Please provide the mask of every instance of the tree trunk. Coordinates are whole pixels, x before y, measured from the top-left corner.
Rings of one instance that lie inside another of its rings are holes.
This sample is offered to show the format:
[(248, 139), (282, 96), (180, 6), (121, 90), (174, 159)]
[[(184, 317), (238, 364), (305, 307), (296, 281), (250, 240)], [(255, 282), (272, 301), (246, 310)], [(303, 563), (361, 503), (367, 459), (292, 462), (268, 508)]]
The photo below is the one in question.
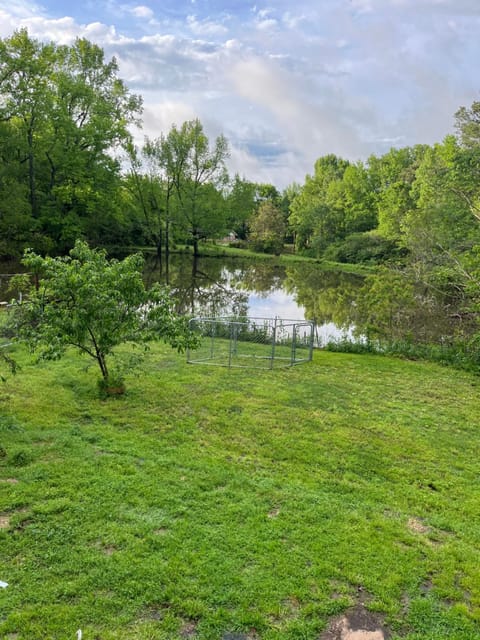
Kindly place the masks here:
[(102, 354), (97, 352), (97, 360), (100, 367), (103, 379), (107, 382), (109, 375), (106, 363), (105, 356)]
[(38, 205), (36, 191), (35, 170), (33, 148), (33, 132), (32, 128), (29, 128), (27, 136), (28, 136), (28, 145), (29, 149), (28, 154), (29, 185), (29, 196), (32, 214), (33, 218), (38, 218)]
[(169, 246), (169, 229), (170, 223), (167, 216), (165, 230), (165, 252), (167, 263), (168, 265), (168, 260), (170, 251)]
[(159, 231), (157, 242), (156, 250), (157, 256), (161, 263), (162, 257), (162, 253), (163, 235), (161, 229)]

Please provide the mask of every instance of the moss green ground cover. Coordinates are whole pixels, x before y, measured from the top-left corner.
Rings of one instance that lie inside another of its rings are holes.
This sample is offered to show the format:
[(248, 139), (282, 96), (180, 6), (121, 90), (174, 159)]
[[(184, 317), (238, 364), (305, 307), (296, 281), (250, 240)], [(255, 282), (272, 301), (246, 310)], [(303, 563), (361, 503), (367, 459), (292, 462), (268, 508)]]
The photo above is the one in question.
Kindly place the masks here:
[(124, 398), (98, 399), (94, 371), (80, 370), (83, 361), (74, 355), (68, 360), (33, 367), (23, 355), (23, 371), (0, 388), (0, 579), (10, 584), (0, 591), (0, 639), (74, 639), (81, 628), (84, 640), (177, 639), (186, 638), (213, 639), (243, 637), (262, 640), (319, 639), (330, 619), (361, 600), (369, 610), (382, 614), (393, 638), (480, 640), (480, 539), (479, 378), (434, 365), (370, 356), (316, 352), (312, 363), (286, 370), (266, 371), (193, 366), (166, 347), (155, 347), (148, 357), (145, 376), (130, 379)]

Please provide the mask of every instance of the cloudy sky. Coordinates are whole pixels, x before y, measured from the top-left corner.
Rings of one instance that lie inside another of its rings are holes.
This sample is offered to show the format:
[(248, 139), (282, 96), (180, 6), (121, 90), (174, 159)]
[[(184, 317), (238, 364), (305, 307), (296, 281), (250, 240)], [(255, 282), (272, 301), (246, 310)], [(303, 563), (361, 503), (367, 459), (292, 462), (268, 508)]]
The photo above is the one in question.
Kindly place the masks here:
[(210, 139), (223, 132), (229, 140), (231, 149), (230, 169), (256, 182), (271, 182), (281, 188), (294, 181), (302, 182), (317, 158), (330, 152), (355, 161), (386, 152), (390, 147), (440, 141), (453, 130), (453, 116), (458, 107), (480, 99), (480, 0), (144, 0), (134, 1), (108, 0), (70, 1), (55, 0), (0, 0), (0, 38), (25, 25), (34, 38), (69, 44), (78, 36), (94, 41), (119, 61), (120, 75), (132, 91), (144, 97), (144, 134), (154, 137), (185, 120), (199, 116)]

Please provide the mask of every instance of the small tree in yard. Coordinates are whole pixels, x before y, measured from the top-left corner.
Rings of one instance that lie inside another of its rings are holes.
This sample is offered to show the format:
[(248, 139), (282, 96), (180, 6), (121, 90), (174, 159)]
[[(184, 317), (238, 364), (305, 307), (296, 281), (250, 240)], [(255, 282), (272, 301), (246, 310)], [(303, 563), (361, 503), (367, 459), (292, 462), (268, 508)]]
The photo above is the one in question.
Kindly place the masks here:
[(69, 256), (57, 258), (42, 257), (29, 250), (25, 252), (23, 263), (29, 271), (35, 273), (35, 282), (21, 302), (16, 302), (14, 316), (18, 337), (26, 340), (33, 350), (38, 350), (42, 358), (50, 360), (62, 357), (68, 347), (72, 346), (91, 357), (98, 365), (102, 376), (100, 385), (105, 391), (114, 386), (123, 390), (122, 376), (110, 365), (117, 346), (126, 343), (146, 346), (150, 340), (162, 340), (181, 351), (188, 346), (194, 346), (195, 339), (188, 329), (187, 319), (175, 314), (168, 289), (158, 286), (146, 291), (142, 278), (143, 257), (139, 254), (131, 255), (123, 260), (107, 259), (105, 251), (92, 249), (83, 241), (77, 241)]

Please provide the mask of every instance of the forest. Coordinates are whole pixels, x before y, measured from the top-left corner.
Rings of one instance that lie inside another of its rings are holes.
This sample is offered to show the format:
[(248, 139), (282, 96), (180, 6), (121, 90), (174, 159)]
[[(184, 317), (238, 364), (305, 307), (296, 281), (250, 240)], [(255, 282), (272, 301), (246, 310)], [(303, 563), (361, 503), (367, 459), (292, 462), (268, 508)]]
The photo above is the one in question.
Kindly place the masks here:
[(136, 146), (131, 130), (141, 125), (142, 97), (132, 94), (119, 76), (116, 59), (106, 60), (103, 49), (82, 38), (69, 46), (38, 42), (23, 29), (0, 41), (0, 259), (19, 258), (27, 247), (45, 255), (64, 255), (79, 239), (111, 251), (150, 247), (160, 255), (189, 244), (198, 255), (202, 241), (234, 237), (235, 245), (278, 255), (286, 250), (318, 260), (378, 266), (367, 284), (371, 310), (377, 309), (394, 291), (403, 311), (413, 305), (419, 293), (428, 304), (429, 295), (442, 294), (450, 312), (458, 317), (459, 330), (476, 323), (480, 299), (480, 101), (459, 109), (452, 117), (453, 132), (436, 144), (391, 149), (386, 154), (354, 162), (330, 154), (319, 158), (303, 184), (291, 184), (282, 191), (270, 184), (257, 184), (239, 175), (229, 176), (226, 167), (229, 154), (229, 142), (223, 135), (210, 142), (199, 119), (176, 124), (167, 132)]

